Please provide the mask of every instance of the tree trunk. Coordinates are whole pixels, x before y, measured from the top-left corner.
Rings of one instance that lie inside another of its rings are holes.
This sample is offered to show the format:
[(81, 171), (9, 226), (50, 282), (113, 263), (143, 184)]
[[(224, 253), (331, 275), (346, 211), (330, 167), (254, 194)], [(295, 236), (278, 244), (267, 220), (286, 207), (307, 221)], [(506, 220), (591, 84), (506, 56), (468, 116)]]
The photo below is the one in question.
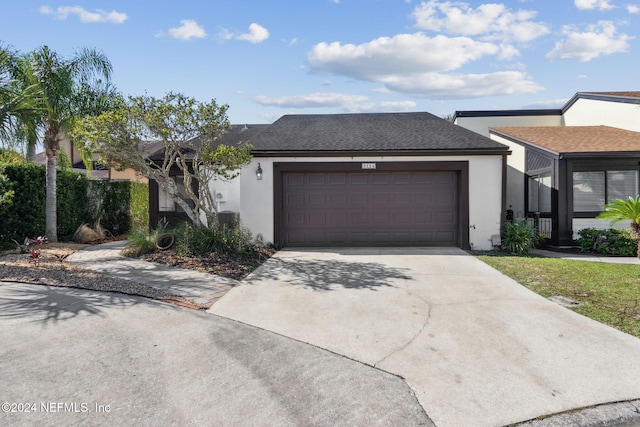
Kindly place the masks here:
[(26, 160), (29, 162), (33, 163), (35, 160), (36, 152), (36, 148), (35, 144), (28, 143), (27, 146)]
[(640, 260), (640, 224), (635, 223), (637, 222), (632, 222), (630, 228), (631, 226), (631, 234), (633, 238), (637, 241), (638, 247), (637, 255)]
[(57, 188), (56, 184), (57, 172), (57, 158), (54, 151), (47, 149), (46, 152), (47, 157), (46, 168), (46, 226), (45, 233), (50, 243), (51, 242), (57, 242)]

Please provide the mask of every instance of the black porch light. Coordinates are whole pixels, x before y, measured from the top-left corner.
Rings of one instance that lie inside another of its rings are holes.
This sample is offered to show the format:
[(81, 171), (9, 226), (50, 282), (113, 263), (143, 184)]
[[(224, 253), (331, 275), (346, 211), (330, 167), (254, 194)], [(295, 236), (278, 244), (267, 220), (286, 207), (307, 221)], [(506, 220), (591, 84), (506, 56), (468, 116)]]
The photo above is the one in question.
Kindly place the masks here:
[(256, 172), (256, 179), (258, 180), (262, 180), (263, 175), (263, 171), (259, 162)]

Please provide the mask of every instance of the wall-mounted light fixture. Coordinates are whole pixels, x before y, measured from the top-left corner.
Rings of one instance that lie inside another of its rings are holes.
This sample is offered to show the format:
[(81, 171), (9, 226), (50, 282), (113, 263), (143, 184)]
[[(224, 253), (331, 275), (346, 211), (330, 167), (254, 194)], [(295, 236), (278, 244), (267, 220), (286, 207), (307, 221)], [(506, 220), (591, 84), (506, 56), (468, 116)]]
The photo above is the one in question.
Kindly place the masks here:
[(263, 175), (263, 171), (259, 162), (256, 172), (256, 179), (258, 180), (262, 180)]

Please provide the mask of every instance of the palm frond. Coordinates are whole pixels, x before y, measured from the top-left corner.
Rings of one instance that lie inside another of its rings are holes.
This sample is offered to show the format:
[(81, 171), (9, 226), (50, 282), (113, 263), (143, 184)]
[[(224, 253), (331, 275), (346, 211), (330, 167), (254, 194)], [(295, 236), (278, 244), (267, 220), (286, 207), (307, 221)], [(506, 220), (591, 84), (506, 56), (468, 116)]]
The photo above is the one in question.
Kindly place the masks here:
[(630, 197), (626, 200), (620, 200), (622, 199), (615, 200), (605, 206), (605, 210), (596, 217), (599, 219), (606, 219), (611, 220), (611, 225), (621, 221), (628, 220), (632, 221), (633, 223), (640, 224), (640, 196), (636, 197), (637, 198)]

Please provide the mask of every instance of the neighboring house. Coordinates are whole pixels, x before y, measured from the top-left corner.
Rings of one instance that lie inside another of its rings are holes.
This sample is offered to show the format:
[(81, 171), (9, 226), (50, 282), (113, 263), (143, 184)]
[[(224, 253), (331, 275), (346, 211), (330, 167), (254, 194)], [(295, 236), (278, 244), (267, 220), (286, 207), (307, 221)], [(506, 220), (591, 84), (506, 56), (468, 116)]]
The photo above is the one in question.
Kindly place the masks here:
[[(91, 179), (102, 180), (122, 180), (140, 182), (146, 183), (148, 180), (140, 174), (129, 168), (121, 171), (114, 168), (108, 168), (94, 160), (90, 174)], [(87, 170), (79, 151), (69, 139), (65, 138), (60, 142), (60, 149), (69, 160), (72, 166), (72, 171), (80, 173), (87, 174)], [(46, 156), (44, 152), (36, 154), (35, 163), (42, 164), (46, 164)]]
[(640, 192), (638, 176), (640, 160), (640, 92), (606, 92), (602, 93), (578, 93), (559, 110), (461, 111), (454, 113), (454, 123), (509, 146), (512, 152), (508, 160), (506, 193), (507, 203), (516, 218), (533, 218), (540, 231), (548, 235), (550, 243), (557, 245), (571, 245), (579, 230), (586, 227), (609, 228), (609, 222), (595, 219), (606, 203), (619, 198), (636, 197)]
[[(240, 177), (229, 183), (215, 181), (209, 184), (217, 194), (222, 193), (220, 210), (239, 212), (242, 224), (265, 241), (284, 246), (327, 246), (455, 246), (464, 248), (491, 249), (499, 236), (505, 208), (502, 188), (508, 150), (506, 146), (427, 113), (391, 113), (381, 114), (287, 115), (270, 125), (234, 126), (222, 143), (247, 142), (253, 146), (251, 163), (242, 169)], [(151, 218), (169, 217), (168, 208), (174, 207), (170, 201), (163, 206), (162, 192), (150, 182), (152, 213)]]

